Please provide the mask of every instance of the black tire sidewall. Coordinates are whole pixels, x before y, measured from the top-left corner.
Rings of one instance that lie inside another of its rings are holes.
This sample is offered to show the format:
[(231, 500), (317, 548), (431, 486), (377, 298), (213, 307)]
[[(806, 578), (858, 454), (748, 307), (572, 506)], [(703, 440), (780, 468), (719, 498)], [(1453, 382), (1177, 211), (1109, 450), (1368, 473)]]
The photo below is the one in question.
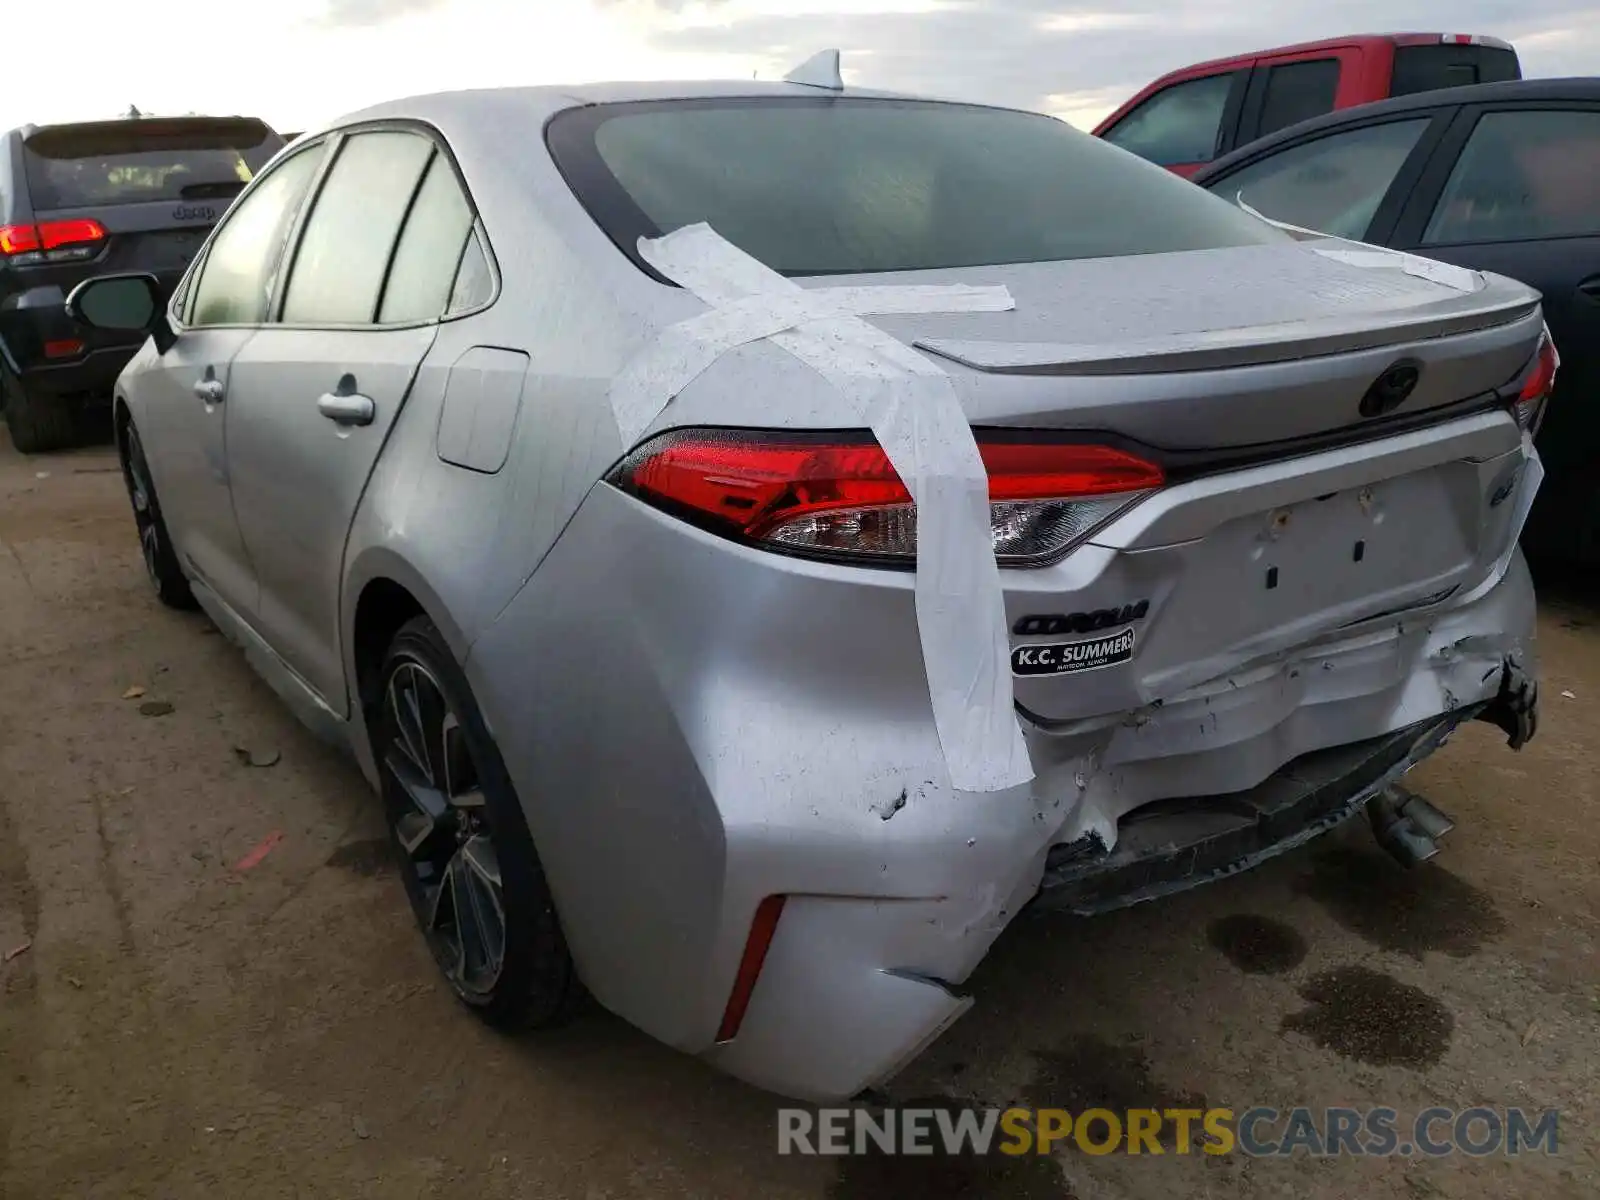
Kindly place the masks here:
[[(193, 610), (198, 605), (177, 557), (164, 519), (147, 458), (144, 465), (150, 515), (158, 534), (158, 545), (152, 580), (157, 596), (164, 605), (179, 610)], [(129, 497), (130, 509), (134, 510), (136, 535), (138, 535), (137, 512), (133, 504), (133, 481), (130, 463), (134, 442), (138, 443), (142, 454), (142, 442), (130, 417), (116, 439), (118, 458)], [(144, 552), (141, 544), (140, 557), (144, 562)]]
[(66, 402), (30, 391), (8, 371), (3, 371), (5, 392), (4, 417), (14, 448), (20, 453), (31, 455), (69, 448), (79, 441), (79, 423), (74, 412)]
[(385, 698), (393, 671), (410, 661), (432, 673), (461, 727), (484, 794), (486, 812), (499, 863), (507, 928), (504, 965), (496, 985), (487, 993), (470, 993), (451, 983), (458, 997), (492, 1025), (542, 1027), (561, 1023), (570, 1016), (581, 992), (549, 889), (525, 817), (501, 755), (487, 729), (464, 674), (438, 630), (427, 617), (417, 617), (400, 628), (386, 653), (373, 699), (374, 756), (379, 771), (391, 841), (419, 927), (424, 923), (424, 901), (420, 887), (393, 832), (394, 821), (408, 804), (383, 762), (386, 747), (396, 734)]

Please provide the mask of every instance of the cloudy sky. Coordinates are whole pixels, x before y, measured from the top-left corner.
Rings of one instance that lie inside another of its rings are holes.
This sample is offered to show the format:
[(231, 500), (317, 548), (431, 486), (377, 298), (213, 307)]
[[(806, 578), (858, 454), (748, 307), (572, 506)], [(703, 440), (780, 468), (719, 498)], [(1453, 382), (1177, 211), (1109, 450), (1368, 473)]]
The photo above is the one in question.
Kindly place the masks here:
[(74, 0), (72, 54), (10, 55), (0, 93), (0, 126), (116, 115), (133, 103), (146, 112), (242, 112), (260, 116), (284, 130), (299, 130), (379, 99), (450, 88), (612, 79), (776, 77), (819, 48), (841, 47), (849, 82), (1041, 108), (1088, 126), (1157, 74), (1200, 59), (1355, 31), (1416, 29), (1495, 34), (1517, 43), (1527, 75), (1600, 74), (1600, 25), (1593, 0), (1278, 0), (1270, 4), (1217, 0), (1061, 0), (272, 0), (208, 0), (163, 20), (160, 7), (120, 0)]

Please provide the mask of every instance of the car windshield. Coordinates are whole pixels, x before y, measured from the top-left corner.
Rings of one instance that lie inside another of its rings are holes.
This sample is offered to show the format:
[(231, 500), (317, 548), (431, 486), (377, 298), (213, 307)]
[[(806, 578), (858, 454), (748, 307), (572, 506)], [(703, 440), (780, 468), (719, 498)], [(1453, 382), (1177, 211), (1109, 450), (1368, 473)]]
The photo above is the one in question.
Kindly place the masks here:
[(888, 100), (762, 98), (602, 105), (565, 112), (548, 127), (552, 155), (590, 214), (636, 262), (636, 241), (701, 221), (776, 271), (792, 276), (924, 270), (1198, 250), (1271, 242), (1283, 235), (1184, 180), (1049, 116), (973, 106)]
[(47, 127), (27, 138), (24, 157), (32, 205), (40, 210), (159, 201), (232, 199), (284, 142), (259, 120), (201, 118), (171, 119), (132, 118), (115, 122)]

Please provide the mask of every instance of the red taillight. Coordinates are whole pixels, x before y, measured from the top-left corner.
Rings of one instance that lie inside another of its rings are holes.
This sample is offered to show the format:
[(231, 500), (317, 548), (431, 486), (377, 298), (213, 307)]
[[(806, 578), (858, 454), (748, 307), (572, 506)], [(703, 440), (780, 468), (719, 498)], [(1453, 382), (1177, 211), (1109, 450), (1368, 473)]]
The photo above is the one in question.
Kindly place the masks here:
[(38, 227), (31, 225), (14, 225), (0, 227), (0, 252), (8, 256), (39, 251), (41, 247), (40, 237)]
[(784, 906), (785, 896), (767, 896), (758, 906), (751, 925), (736, 977), (717, 1034), (717, 1042), (729, 1041), (738, 1033), (776, 930)]
[[(916, 552), (916, 506), (882, 448), (866, 434), (814, 436), (728, 431), (691, 430), (668, 433), (640, 447), (614, 473), (611, 481), (643, 499), (701, 521), (722, 532), (811, 554), (911, 560)], [(1000, 561), (1017, 565), (1051, 561), (1121, 509), (1165, 482), (1161, 467), (1108, 445), (979, 436), (979, 451), (988, 471), (994, 546)]]
[(1535, 432), (1542, 417), (1544, 406), (1553, 390), (1561, 361), (1552, 339), (1547, 330), (1542, 338), (1534, 363), (1522, 387), (1513, 409), (1519, 426), (1531, 432)]
[(52, 261), (69, 261), (90, 257), (96, 252), (95, 244), (104, 240), (107, 234), (100, 222), (89, 218), (75, 218), (30, 225), (0, 226), (0, 253), (11, 259), (14, 265), (23, 266)]
[(48, 251), (65, 246), (100, 241), (106, 237), (106, 230), (97, 220), (85, 218), (46, 222), (39, 224), (40, 242), (44, 250)]
[(85, 343), (78, 339), (59, 339), (44, 342), (43, 349), (46, 358), (54, 360), (74, 357), (82, 353), (85, 348)]

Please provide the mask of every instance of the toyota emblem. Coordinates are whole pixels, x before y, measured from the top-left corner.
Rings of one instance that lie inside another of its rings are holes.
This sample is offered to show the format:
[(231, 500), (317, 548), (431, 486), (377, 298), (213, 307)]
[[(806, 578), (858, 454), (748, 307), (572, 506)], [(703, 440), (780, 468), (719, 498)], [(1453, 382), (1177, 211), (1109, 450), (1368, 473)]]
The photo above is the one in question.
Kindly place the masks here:
[(1374, 418), (1386, 415), (1398, 409), (1412, 393), (1420, 380), (1421, 370), (1420, 365), (1411, 361), (1402, 361), (1391, 366), (1374, 382), (1360, 402), (1359, 411), (1362, 418)]

